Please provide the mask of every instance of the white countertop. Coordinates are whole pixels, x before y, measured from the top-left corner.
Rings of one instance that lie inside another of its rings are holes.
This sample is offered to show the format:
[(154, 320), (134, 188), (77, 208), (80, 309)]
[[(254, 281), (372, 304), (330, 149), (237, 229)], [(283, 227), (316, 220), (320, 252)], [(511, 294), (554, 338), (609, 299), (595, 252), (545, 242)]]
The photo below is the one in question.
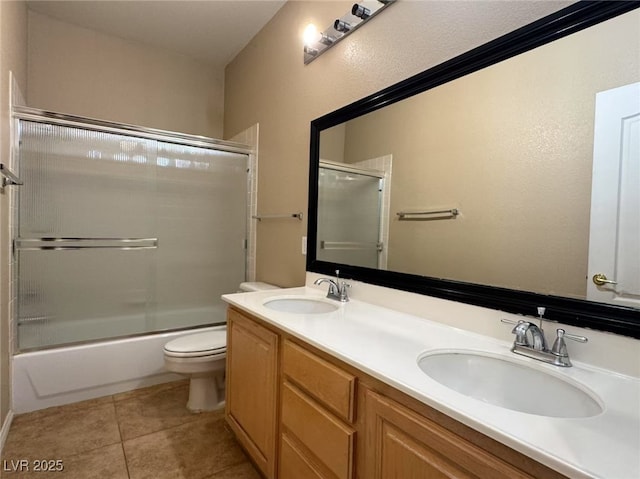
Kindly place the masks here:
[[(302, 287), (261, 292), (229, 294), (222, 297), (226, 302), (257, 317), (361, 370), (478, 431), (572, 478), (640, 479), (640, 380), (577, 362), (570, 368), (561, 368), (510, 353), (510, 343), (356, 300), (344, 304), (334, 303), (340, 307), (335, 312), (319, 314), (297, 314), (274, 311), (262, 305), (267, 299), (304, 296), (322, 299), (325, 293), (317, 289)], [(604, 406), (604, 413), (586, 418), (556, 418), (523, 413), (491, 405), (456, 392), (431, 379), (418, 367), (417, 359), (423, 352), (437, 349), (462, 349), (506, 356), (579, 384), (599, 397)]]

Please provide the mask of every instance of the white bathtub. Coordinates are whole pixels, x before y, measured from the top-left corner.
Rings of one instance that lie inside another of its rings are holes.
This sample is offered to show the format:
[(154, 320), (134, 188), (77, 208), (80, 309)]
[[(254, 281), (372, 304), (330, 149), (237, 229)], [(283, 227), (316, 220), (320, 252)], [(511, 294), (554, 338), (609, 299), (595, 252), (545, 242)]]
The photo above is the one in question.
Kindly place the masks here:
[(171, 339), (188, 334), (226, 328), (223, 324), (219, 326), (126, 338), (18, 354), (13, 357), (12, 364), (13, 382), (12, 411), (17, 414), (108, 395), (179, 379), (186, 377), (164, 371), (163, 345)]

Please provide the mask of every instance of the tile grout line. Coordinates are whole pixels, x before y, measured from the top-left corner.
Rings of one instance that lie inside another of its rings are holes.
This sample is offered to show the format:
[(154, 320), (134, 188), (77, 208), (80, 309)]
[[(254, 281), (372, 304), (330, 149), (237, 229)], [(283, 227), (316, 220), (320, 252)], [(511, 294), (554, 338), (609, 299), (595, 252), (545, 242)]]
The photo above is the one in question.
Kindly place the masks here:
[(122, 442), (120, 443), (123, 456), (124, 460), (128, 478), (131, 479), (131, 473), (129, 469), (128, 459), (127, 456), (124, 446), (124, 442)]
[(121, 427), (120, 420), (118, 413), (117, 401), (115, 395), (111, 395), (111, 397), (114, 409), (114, 414), (116, 421), (116, 425), (117, 425), (120, 438), (120, 446), (122, 453), (127, 476), (128, 479), (131, 479), (131, 475), (128, 462), (127, 456), (124, 445), (124, 440)]
[[(114, 414), (116, 421), (116, 426), (117, 424), (120, 439), (120, 443), (123, 444), (124, 440), (121, 427), (120, 420), (118, 413), (117, 401), (115, 400), (115, 396), (113, 395), (111, 396), (114, 409)], [(123, 452), (124, 454), (124, 449)]]

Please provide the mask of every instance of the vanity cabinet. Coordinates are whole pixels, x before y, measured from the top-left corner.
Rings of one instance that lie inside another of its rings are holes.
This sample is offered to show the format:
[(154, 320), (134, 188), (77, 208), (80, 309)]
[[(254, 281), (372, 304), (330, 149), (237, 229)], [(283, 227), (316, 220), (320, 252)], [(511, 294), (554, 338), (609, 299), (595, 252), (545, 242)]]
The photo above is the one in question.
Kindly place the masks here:
[(456, 477), (462, 479), (560, 479), (564, 476), (412, 398), (402, 392), (262, 321), (230, 308), (228, 318), (227, 385), (226, 417), (238, 439), (267, 479), (435, 479)]
[(277, 407), (278, 387), (278, 335), (237, 311), (229, 308), (227, 327), (226, 390), (226, 399), (225, 410), (227, 422), (239, 441), (250, 455), (257, 466), (267, 479), (276, 479), (276, 468)]

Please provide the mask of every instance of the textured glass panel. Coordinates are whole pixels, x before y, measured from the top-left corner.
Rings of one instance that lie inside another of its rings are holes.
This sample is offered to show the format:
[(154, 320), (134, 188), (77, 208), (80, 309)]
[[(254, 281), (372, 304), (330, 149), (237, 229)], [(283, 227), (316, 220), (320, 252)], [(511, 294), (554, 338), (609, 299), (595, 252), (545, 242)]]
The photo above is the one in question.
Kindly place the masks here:
[(123, 336), (145, 332), (151, 324), (154, 290), (150, 287), (153, 274), (155, 250), (86, 249), (55, 251), (19, 251), (19, 313), (18, 326), (19, 346), (21, 350), (39, 348), (47, 346)]
[(90, 248), (78, 250), (70, 249), (18, 250), (18, 345), (21, 350), (96, 339), (115, 337), (147, 331), (155, 306), (155, 249), (119, 249), (117, 242), (91, 241), (97, 238), (147, 238), (155, 236), (156, 143), (152, 141), (68, 127), (21, 121), (19, 158), (24, 185), (20, 188), (19, 235), (21, 241), (42, 238), (81, 238), (76, 243)]
[[(248, 155), (244, 155), (160, 142), (158, 149), (158, 232), (159, 242), (157, 272), (158, 310), (165, 312), (179, 311), (173, 327), (181, 327), (225, 321), (224, 305), (220, 298), (222, 294), (234, 292), (245, 278), (246, 253), (245, 248), (247, 208), (246, 204)], [(157, 318), (159, 330), (167, 315), (162, 315)]]
[(20, 189), (20, 226), (19, 233), (21, 237), (94, 237), (99, 238), (122, 237), (147, 237), (152, 235), (155, 228), (153, 220), (154, 216), (155, 173), (156, 169), (156, 141), (134, 138), (126, 136), (34, 122), (20, 121), (20, 169), (25, 187)]
[(379, 240), (380, 228), (380, 179), (356, 173), (348, 173), (321, 167), (319, 179), (318, 230), (317, 256), (319, 260), (338, 263), (346, 263), (358, 266), (377, 268), (379, 254), (376, 247)]

